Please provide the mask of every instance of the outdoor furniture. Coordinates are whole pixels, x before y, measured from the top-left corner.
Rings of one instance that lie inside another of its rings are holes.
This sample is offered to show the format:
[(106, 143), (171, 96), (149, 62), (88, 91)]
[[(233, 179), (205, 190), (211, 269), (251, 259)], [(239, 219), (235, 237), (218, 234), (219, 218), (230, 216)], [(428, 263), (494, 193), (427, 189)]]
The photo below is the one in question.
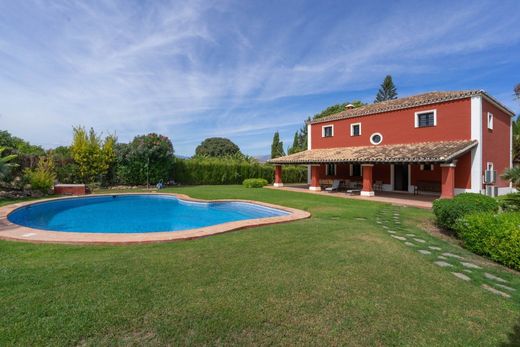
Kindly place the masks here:
[(383, 182), (381, 181), (375, 181), (374, 185), (373, 186), (374, 191), (382, 191), (383, 187)]
[(440, 182), (430, 181), (418, 181), (414, 187), (414, 195), (419, 195), (420, 192), (427, 192), (440, 193), (441, 191), (441, 184)]
[(334, 180), (331, 187), (324, 188), (326, 189), (324, 190), (330, 192), (337, 191), (339, 189), (341, 181), (339, 180)]
[(361, 190), (359, 189), (349, 189), (346, 191), (347, 195), (355, 195), (360, 194)]

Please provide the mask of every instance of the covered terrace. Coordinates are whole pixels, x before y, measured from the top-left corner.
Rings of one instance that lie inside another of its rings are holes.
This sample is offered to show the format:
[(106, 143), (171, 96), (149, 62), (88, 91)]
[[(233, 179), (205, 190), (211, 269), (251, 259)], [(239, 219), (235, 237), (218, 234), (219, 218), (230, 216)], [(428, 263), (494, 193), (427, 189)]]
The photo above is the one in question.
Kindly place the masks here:
[(471, 150), (477, 145), (477, 141), (471, 140), (448, 141), (387, 145), (331, 148), (313, 149), (269, 160), (275, 167), (275, 187), (283, 187), (282, 165), (309, 165), (309, 190), (320, 191), (326, 186), (334, 183), (335, 188), (344, 189), (350, 192), (359, 191), (361, 196), (370, 197), (375, 195), (377, 191), (384, 192), (404, 192), (416, 195), (424, 195), (439, 196), (444, 199), (454, 197), (456, 189), (466, 189), (470, 183), (471, 169)]

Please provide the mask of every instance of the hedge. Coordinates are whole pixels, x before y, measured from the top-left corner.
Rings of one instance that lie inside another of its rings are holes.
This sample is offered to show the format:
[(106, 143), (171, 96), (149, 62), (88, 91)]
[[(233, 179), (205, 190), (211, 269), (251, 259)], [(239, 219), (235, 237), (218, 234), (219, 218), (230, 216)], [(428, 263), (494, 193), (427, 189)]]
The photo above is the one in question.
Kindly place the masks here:
[(243, 181), (243, 186), (247, 188), (261, 188), (267, 185), (268, 185), (268, 181), (262, 178), (250, 178), (252, 179), (247, 179)]
[(440, 227), (453, 231), (456, 221), (468, 214), (479, 212), (497, 212), (499, 207), (497, 201), (491, 197), (480, 194), (470, 193), (464, 193), (454, 197), (453, 199), (439, 199), (434, 201), (433, 206), (433, 211), (436, 217), (437, 223)]
[[(192, 159), (175, 159), (173, 175), (176, 182), (181, 184), (192, 185), (211, 184), (215, 185), (222, 184), (241, 184), (245, 179), (252, 178), (263, 178), (269, 183), (274, 182), (274, 166), (267, 164), (263, 164), (241, 160), (204, 158), (196, 158)], [(307, 168), (302, 166), (284, 166), (282, 175), (284, 183), (301, 183), (307, 181)]]
[(520, 193), (509, 193), (511, 194), (504, 195), (497, 198), (499, 204), (501, 209), (504, 211), (509, 212), (520, 212)]
[(463, 241), (466, 248), (478, 254), (486, 256), (509, 267), (520, 270), (520, 213), (502, 213), (497, 215), (492, 212), (486, 212), (468, 215), (458, 220), (455, 226), (456, 233)]

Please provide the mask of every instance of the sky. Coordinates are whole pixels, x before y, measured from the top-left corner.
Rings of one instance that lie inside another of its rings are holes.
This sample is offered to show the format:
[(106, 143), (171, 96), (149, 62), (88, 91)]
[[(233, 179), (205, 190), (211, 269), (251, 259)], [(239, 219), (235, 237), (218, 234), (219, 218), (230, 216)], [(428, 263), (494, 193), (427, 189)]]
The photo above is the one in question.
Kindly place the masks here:
[(70, 144), (73, 126), (82, 125), (106, 134), (115, 132), (120, 142), (129, 142), (137, 135), (154, 132), (169, 136), (178, 155), (192, 155), (196, 147), (204, 138), (217, 136), (230, 138), (248, 155), (269, 154), (273, 133), (279, 131), (286, 148), (306, 118), (333, 104), (354, 100), (372, 102), (379, 86), (387, 74), (392, 75), (400, 97), (435, 90), (483, 89), (519, 114), (520, 102), (513, 99), (513, 88), (520, 80), (520, 1), (240, 1), (94, 1), (0, 0), (0, 128), (46, 148)]

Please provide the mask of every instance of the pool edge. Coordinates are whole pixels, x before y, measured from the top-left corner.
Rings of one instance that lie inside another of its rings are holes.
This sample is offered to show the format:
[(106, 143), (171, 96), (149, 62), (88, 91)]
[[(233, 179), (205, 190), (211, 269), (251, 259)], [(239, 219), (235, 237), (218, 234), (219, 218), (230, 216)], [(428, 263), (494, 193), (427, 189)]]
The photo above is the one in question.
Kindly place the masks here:
[(16, 203), (0, 207), (0, 239), (36, 243), (79, 244), (97, 244), (116, 245), (161, 242), (169, 242), (195, 239), (243, 229), (289, 222), (308, 218), (312, 215), (309, 212), (284, 206), (251, 200), (235, 199), (224, 199), (208, 200), (193, 198), (185, 194), (175, 193), (147, 192), (111, 193), (89, 195), (84, 197), (123, 195), (160, 195), (173, 196), (181, 200), (197, 202), (239, 202), (255, 204), (288, 212), (287, 215), (229, 222), (200, 228), (177, 231), (120, 234), (112, 233), (90, 233), (49, 231), (22, 226), (10, 222), (6, 217), (12, 212), (22, 207), (43, 202), (69, 199), (82, 197), (76, 196), (59, 197)]

